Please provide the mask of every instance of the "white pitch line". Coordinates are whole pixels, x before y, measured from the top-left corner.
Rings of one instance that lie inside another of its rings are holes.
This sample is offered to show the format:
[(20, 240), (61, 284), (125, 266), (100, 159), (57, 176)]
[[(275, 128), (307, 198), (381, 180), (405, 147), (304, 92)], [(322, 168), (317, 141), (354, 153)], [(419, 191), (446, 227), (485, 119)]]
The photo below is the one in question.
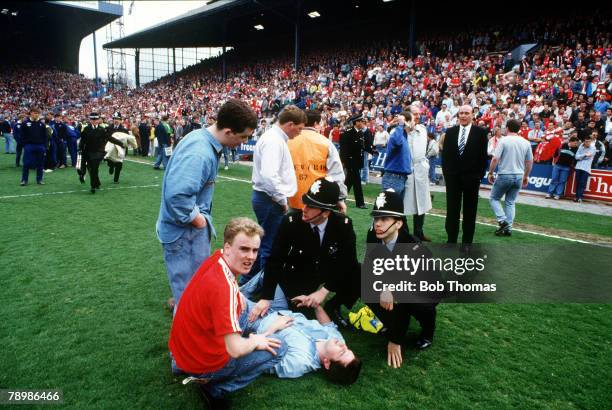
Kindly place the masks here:
[[(33, 197), (52, 195), (68, 194), (84, 192), (89, 192), (91, 189), (86, 189), (82, 190), (65, 191), (53, 192), (45, 192), (28, 194), (0, 196), (0, 200), (5, 199)], [(159, 187), (161, 184), (154, 184), (150, 185), (132, 186), (112, 187), (100, 189), (103, 191), (108, 190), (133, 189), (138, 188), (142, 188)]]
[[(532, 231), (517, 228), (513, 228), (513, 231), (529, 234), (564, 240), (569, 241), (586, 244), (592, 243), (587, 241), (564, 237), (556, 235), (548, 234)], [(242, 179), (222, 176), (217, 175), (220, 178), (226, 179), (228, 180), (247, 183), (251, 183), (251, 181)], [(477, 222), (476, 223), (484, 226), (497, 227), (497, 225), (492, 224), (484, 222)], [(445, 218), (445, 216), (435, 214), (427, 213), (427, 215), (441, 218)], [(354, 202), (356, 201), (352, 199), (347, 199), (347, 201)], [(365, 204), (370, 205), (374, 205), (371, 203), (366, 201)]]

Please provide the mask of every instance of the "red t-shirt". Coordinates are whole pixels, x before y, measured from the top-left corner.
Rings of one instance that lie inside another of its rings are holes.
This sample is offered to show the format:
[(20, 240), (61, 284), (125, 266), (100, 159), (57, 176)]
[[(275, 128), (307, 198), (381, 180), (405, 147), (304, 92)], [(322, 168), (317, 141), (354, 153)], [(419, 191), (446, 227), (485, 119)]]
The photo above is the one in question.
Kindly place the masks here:
[(183, 293), (174, 318), (169, 341), (169, 347), (178, 367), (188, 373), (199, 374), (211, 372), (221, 369), (230, 359), (225, 347), (224, 336), (232, 333), (241, 332), (239, 322), (242, 306), (239, 290), (235, 277), (224, 260), (219, 250), (202, 264), (191, 280)]

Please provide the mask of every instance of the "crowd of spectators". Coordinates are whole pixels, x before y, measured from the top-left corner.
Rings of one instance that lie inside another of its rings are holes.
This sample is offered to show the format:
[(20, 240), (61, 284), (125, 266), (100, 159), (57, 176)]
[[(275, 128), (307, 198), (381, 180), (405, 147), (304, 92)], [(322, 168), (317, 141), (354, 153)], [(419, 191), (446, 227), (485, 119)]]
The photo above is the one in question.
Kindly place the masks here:
[[(374, 40), (353, 48), (340, 48), (331, 43), (325, 48), (305, 50), (299, 71), (294, 70), (290, 56), (280, 57), (273, 49), (253, 55), (233, 50), (226, 56), (227, 76), (224, 81), (219, 58), (211, 59), (136, 89), (111, 90), (103, 97), (94, 96), (94, 83), (79, 75), (50, 70), (3, 67), (0, 71), (0, 112), (13, 119), (27, 111), (28, 106), (37, 105), (46, 110), (63, 111), (70, 122), (85, 121), (88, 112), (97, 111), (109, 120), (113, 112), (121, 112), (129, 130), (143, 121), (153, 122), (163, 115), (170, 115), (170, 124), (182, 132), (194, 120), (204, 125), (228, 97), (245, 99), (266, 123), (255, 135), (260, 134), (284, 105), (323, 110), (322, 126), (326, 135), (336, 141), (347, 120), (358, 113), (364, 114), (373, 135), (378, 134), (378, 145), (382, 145), (384, 132), (389, 128), (395, 115), (414, 100), (422, 101), (421, 121), (437, 139), (449, 127), (455, 125), (458, 107), (466, 103), (473, 107), (477, 124), (490, 128), (492, 149), (497, 137), (505, 131), (505, 122), (512, 118), (523, 121), (522, 134), (532, 142), (536, 154), (539, 146), (555, 134), (566, 140), (574, 134), (581, 139), (595, 131), (605, 150), (598, 166), (607, 166), (612, 128), (610, 120), (612, 57), (609, 21), (597, 14), (591, 17), (528, 22), (508, 28), (491, 26), (488, 30), (431, 36), (416, 43), (417, 55), (410, 57), (405, 43)], [(540, 46), (517, 62), (507, 52), (520, 44), (534, 42)], [(550, 158), (536, 155), (536, 161), (549, 162)]]

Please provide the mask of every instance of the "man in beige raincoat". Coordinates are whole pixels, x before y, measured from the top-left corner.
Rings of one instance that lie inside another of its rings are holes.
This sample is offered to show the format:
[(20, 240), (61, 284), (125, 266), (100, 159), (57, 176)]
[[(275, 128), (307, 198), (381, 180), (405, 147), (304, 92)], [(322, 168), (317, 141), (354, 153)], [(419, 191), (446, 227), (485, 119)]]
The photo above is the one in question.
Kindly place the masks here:
[[(109, 174), (114, 175), (114, 182), (115, 184), (119, 183), (119, 178), (122, 170), (123, 162), (127, 152), (127, 147), (126, 149), (112, 143), (108, 142), (105, 147), (106, 154), (104, 158), (107, 162), (109, 167)], [(136, 149), (138, 146), (135, 136), (120, 132), (115, 132), (111, 136), (121, 141), (126, 147), (129, 146)]]

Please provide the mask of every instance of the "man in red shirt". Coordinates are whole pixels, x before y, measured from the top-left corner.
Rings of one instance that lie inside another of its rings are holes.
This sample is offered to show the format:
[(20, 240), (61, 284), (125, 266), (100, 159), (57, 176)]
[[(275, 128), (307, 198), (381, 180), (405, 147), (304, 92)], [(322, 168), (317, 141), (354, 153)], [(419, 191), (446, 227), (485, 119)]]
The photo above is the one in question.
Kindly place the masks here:
[(203, 393), (213, 408), (227, 406), (226, 395), (247, 385), (261, 374), (274, 367), (286, 353), (286, 345), (281, 340), (252, 333), (245, 337), (243, 335), (255, 330), (258, 323), (247, 320), (251, 304), (240, 293), (235, 276), (249, 272), (256, 258), (263, 232), (260, 226), (249, 218), (233, 218), (225, 228), (223, 248), (204, 261), (189, 283), (182, 296), (174, 318), (169, 341), (169, 346), (173, 359), (172, 367), (175, 374), (185, 373), (191, 377), (185, 380), (199, 382)]

